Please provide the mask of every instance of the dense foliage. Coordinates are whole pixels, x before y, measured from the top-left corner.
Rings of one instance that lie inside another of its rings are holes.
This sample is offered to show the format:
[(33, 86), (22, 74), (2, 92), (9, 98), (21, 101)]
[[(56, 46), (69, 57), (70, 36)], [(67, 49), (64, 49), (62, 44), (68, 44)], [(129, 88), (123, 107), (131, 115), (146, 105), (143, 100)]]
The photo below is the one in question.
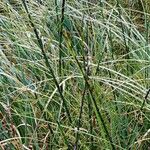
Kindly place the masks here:
[(111, 0), (107, 1), (103, 0), (54, 0), (1, 0), (0, 3), (0, 103), (0, 148), (3, 150), (36, 149), (34, 150), (57, 149), (79, 150), (90, 149), (96, 150), (103, 149), (138, 149), (145, 150), (150, 147), (150, 107), (149, 98), (150, 76), (150, 61), (149, 28), (150, 22), (149, 5), (150, 1), (134, 0), (136, 1), (124, 0)]

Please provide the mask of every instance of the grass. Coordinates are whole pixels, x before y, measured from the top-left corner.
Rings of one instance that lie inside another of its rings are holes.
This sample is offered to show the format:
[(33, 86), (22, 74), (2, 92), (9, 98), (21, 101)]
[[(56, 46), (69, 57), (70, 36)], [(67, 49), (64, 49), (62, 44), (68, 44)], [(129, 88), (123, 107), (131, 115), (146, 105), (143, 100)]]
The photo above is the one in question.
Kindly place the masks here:
[(125, 1), (83, 1), (66, 1), (30, 0), (32, 1), (20, 0), (6, 1), (2, 0), (0, 3), (0, 99), (0, 147), (2, 150), (9, 149), (34, 149), (38, 150), (53, 149), (94, 149), (148, 149), (150, 145), (149, 133), (150, 123), (149, 88), (150, 84), (149, 63), (150, 56), (149, 37), (149, 1), (143, 1), (131, 2)]

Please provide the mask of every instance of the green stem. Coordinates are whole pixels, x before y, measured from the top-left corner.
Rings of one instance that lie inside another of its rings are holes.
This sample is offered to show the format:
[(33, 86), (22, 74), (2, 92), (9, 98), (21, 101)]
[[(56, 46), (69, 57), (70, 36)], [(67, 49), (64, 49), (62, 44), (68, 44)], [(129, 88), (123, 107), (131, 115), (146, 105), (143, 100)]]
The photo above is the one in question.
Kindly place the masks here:
[(44, 56), (45, 63), (49, 70), (49, 71), (51, 74), (53, 78), (53, 80), (57, 88), (59, 93), (64, 105), (68, 118), (70, 122), (71, 123), (72, 123), (72, 119), (71, 118), (69, 109), (68, 109), (66, 101), (62, 93), (61, 87), (60, 87), (58, 82), (56, 78), (52, 68), (49, 62), (45, 52), (44, 49), (44, 47), (41, 39), (38, 34), (38, 32), (33, 22), (30, 14), (27, 7), (25, 0), (22, 0), (22, 2), (28, 15), (29, 20), (32, 27), (36, 36), (37, 40), (39, 44), (39, 46), (42, 52), (43, 58)]

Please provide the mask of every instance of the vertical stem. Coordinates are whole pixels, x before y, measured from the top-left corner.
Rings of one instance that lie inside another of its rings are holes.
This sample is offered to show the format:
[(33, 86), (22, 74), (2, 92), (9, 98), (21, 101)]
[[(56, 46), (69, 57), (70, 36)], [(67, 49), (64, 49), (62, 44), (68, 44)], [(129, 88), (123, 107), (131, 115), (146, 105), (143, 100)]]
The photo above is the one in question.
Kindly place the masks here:
[(84, 102), (86, 90), (86, 84), (84, 90), (82, 97), (80, 106), (80, 110), (78, 119), (77, 132), (76, 137), (76, 141), (74, 146), (74, 150), (78, 150), (78, 142), (80, 137), (79, 136), (79, 130), (81, 126), (81, 122), (83, 109)]
[(68, 108), (67, 103), (64, 97), (60, 86), (59, 85), (59, 84), (53, 70), (51, 64), (50, 64), (47, 56), (44, 49), (43, 43), (34, 24), (32, 20), (32, 18), (29, 12), (27, 7), (26, 2), (25, 0), (22, 0), (22, 2), (25, 8), (26, 12), (28, 15), (29, 21), (33, 29), (37, 40), (43, 56), (44, 57), (45, 63), (47, 67), (49, 70), (49, 71), (52, 76), (54, 82), (58, 90), (60, 97), (63, 102), (68, 118), (70, 123), (72, 123), (72, 121), (69, 109)]
[[(93, 37), (92, 26), (92, 24), (90, 20), (88, 23), (87, 21), (87, 28), (86, 41), (87, 47), (85, 49), (85, 73), (89, 80), (89, 76), (90, 76), (92, 72), (91, 71), (90, 64), (92, 60), (92, 54), (91, 47), (93, 42), (92, 41), (93, 41), (92, 38), (90, 40), (90, 35), (91, 33), (91, 37)], [(91, 104), (91, 100), (90, 93), (88, 90), (86, 94), (87, 95), (88, 105), (89, 113), (89, 117), (90, 131), (91, 136), (93, 133), (93, 116), (94, 118), (93, 108)], [(93, 147), (93, 142), (94, 140), (92, 135), (90, 138), (90, 148), (91, 150), (95, 147)], [(88, 8), (92, 7), (90, 5), (90, 0), (88, 0)], [(86, 88), (88, 89), (88, 85), (89, 84), (85, 83)], [(89, 10), (88, 12), (91, 17), (91, 11)], [(92, 43), (88, 42), (91, 41), (91, 42)], [(93, 3), (92, 1), (91, 3)]]
[[(101, 113), (99, 109), (95, 98), (93, 94), (93, 90), (94, 88), (90, 83), (90, 79), (86, 72), (86, 70), (82, 68), (82, 67), (79, 61), (78, 60), (72, 44), (70, 45), (68, 45), (71, 50), (72, 54), (72, 55), (74, 58), (83, 76), (87, 89), (88, 90), (91, 101), (90, 105), (93, 104), (93, 107), (96, 114), (98, 120), (99, 126), (99, 128), (102, 123), (102, 128), (103, 128), (106, 135), (105, 135), (108, 139), (113, 150), (115, 150), (116, 149), (113, 143), (112, 138), (109, 133), (109, 131)], [(71, 41), (70, 41), (71, 43), (73, 42)], [(101, 131), (101, 128), (100, 129)]]
[(61, 78), (62, 74), (63, 61), (62, 58), (63, 53), (62, 50), (62, 45), (63, 33), (64, 19), (65, 6), (65, 2), (67, 1), (63, 0), (62, 0), (61, 15), (60, 27), (59, 34), (59, 75)]
[[(145, 36), (146, 40), (145, 47), (145, 60), (147, 60), (147, 55), (149, 52), (149, 46), (148, 48), (149, 42), (149, 21), (147, 13), (147, 6), (144, 7), (144, 5), (142, 1), (141, 0), (141, 4), (143, 8), (145, 21)], [(149, 76), (149, 70), (146, 66), (145, 71), (145, 80), (146, 88), (150, 88), (148, 87), (149, 85), (147, 81), (147, 79)], [(147, 66), (147, 64), (144, 65)]]

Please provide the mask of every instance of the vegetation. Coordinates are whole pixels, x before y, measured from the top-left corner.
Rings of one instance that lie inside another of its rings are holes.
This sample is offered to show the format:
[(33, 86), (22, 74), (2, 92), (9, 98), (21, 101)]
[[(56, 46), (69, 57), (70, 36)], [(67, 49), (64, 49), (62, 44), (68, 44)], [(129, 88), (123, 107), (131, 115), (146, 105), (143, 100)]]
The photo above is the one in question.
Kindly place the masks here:
[(50, 149), (77, 150), (91, 150), (108, 149), (119, 150), (138, 149), (145, 150), (150, 148), (150, 106), (149, 99), (150, 77), (150, 53), (149, 34), (150, 16), (149, 1), (135, 0), (136, 1), (124, 0), (111, 0), (107, 1), (89, 0), (63, 0), (59, 1), (41, 0), (1, 0), (0, 4), (0, 105), (0, 148), (3, 150), (18, 150), (23, 149), (27, 150), (31, 149), (40, 150)]

